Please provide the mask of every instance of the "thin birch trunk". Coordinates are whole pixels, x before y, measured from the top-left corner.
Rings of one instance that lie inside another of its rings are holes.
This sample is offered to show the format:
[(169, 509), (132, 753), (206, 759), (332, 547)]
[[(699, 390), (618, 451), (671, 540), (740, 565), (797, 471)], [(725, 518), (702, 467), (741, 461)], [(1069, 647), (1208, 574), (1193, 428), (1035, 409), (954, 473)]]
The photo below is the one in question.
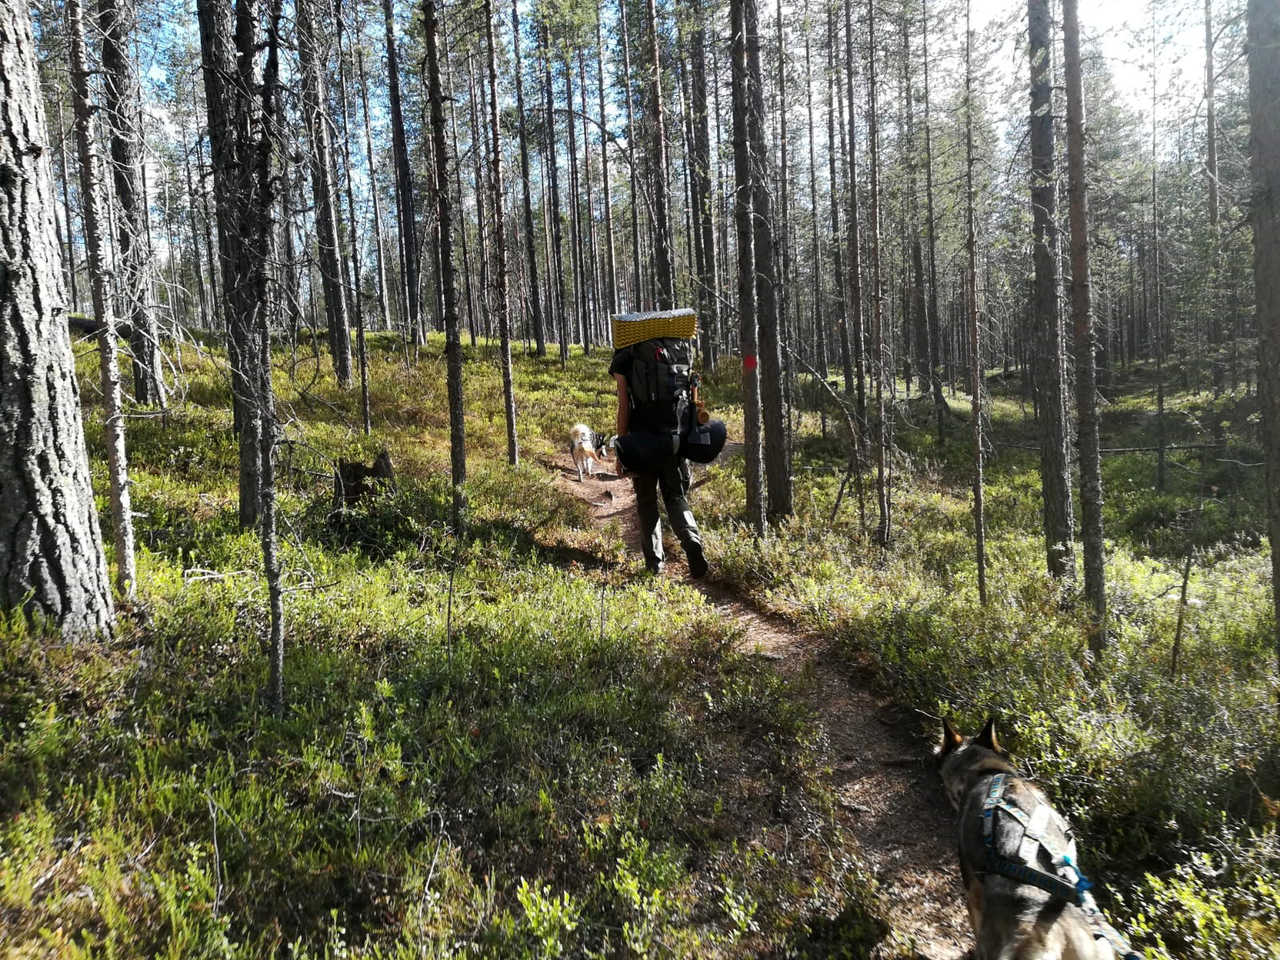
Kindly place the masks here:
[(133, 600), (136, 588), (136, 566), (116, 325), (110, 295), (111, 268), (107, 258), (104, 213), (102, 204), (103, 174), (97, 150), (97, 137), (92, 118), (97, 108), (91, 102), (80, 0), (67, 0), (66, 9), (75, 128), (81, 170), (82, 206), (93, 307), (101, 328), (97, 335), (104, 402), (105, 430), (110, 482), (110, 494), (116, 554), (116, 587), (124, 599)]

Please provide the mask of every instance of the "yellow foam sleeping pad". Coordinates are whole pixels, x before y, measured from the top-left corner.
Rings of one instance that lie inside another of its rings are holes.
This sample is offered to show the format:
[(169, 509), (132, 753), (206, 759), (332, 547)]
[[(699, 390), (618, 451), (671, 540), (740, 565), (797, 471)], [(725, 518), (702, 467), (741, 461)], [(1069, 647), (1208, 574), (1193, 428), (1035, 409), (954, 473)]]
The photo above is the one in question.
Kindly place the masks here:
[(692, 308), (678, 308), (670, 311), (654, 311), (619, 314), (612, 317), (613, 346), (616, 350), (650, 339), (661, 338), (689, 339), (697, 335), (697, 316)]

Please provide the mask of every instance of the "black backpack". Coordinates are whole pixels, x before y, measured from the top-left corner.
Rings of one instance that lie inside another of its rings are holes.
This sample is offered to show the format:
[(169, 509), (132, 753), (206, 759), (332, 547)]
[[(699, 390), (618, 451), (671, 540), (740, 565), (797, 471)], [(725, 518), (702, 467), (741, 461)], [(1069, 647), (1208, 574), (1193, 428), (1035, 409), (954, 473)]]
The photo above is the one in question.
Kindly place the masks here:
[(692, 348), (689, 339), (655, 338), (631, 345), (632, 360), (627, 381), (636, 428), (651, 432), (681, 436), (688, 431), (691, 388)]

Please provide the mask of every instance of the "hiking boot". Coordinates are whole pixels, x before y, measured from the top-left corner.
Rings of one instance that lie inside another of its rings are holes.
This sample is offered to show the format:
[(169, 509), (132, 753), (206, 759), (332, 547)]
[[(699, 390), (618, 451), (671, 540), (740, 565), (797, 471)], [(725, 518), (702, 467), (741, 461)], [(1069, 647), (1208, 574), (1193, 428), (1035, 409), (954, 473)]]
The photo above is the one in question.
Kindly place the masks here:
[(663, 560), (653, 559), (646, 559), (645, 565), (648, 573), (654, 576), (658, 576), (662, 573), (664, 565)]
[(708, 564), (705, 558), (703, 549), (700, 544), (692, 543), (685, 547), (690, 576), (693, 579), (702, 579), (708, 572)]

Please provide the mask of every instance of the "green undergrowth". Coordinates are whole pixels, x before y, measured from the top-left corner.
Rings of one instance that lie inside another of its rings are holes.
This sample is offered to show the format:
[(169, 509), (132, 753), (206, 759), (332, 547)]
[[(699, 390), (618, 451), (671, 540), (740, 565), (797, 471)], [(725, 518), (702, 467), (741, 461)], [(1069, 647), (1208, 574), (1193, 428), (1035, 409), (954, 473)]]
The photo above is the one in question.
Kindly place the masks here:
[[(698, 506), (712, 527), (709, 553), (717, 573), (768, 608), (830, 640), (837, 655), (871, 663), (891, 695), (933, 717), (945, 715), (972, 733), (988, 715), (998, 716), (1007, 746), (1078, 826), (1085, 865), (1102, 880), (1100, 895), (1151, 956), (1235, 958), (1280, 956), (1280, 857), (1275, 836), (1280, 794), (1280, 678), (1277, 674), (1269, 554), (1263, 539), (1261, 471), (1242, 464), (1259, 461), (1249, 398), (1215, 404), (1226, 425), (1226, 454), (1171, 453), (1167, 490), (1156, 492), (1154, 453), (1117, 454), (1103, 462), (1107, 489), (1109, 647), (1100, 665), (1088, 660), (1084, 607), (1074, 585), (1048, 579), (1039, 527), (1040, 493), (1033, 432), (1015, 401), (996, 396), (986, 486), (989, 601), (978, 603), (972, 527), (967, 409), (957, 402), (942, 445), (922, 408), (913, 404), (899, 423), (895, 469), (893, 543), (885, 550), (870, 542), (876, 522), (872, 472), (861, 477), (867, 519), (862, 523), (857, 482), (848, 483), (836, 520), (831, 520), (847, 455), (841, 440), (802, 433), (796, 447), (796, 516), (758, 540), (742, 527), (743, 475), (735, 464), (713, 471)], [(1105, 446), (1149, 445), (1130, 423), (1143, 398), (1120, 394), (1104, 416)], [(1174, 394), (1169, 402), (1184, 424), (1211, 416), (1197, 405), (1212, 398)], [(1180, 604), (1183, 566), (1191, 558), (1186, 607)], [(1185, 429), (1176, 443), (1209, 439)]]
[[(256, 538), (239, 530), (226, 368), (209, 348), (188, 347), (169, 414), (128, 420), (140, 557), (140, 596), (114, 640), (68, 648), (10, 621), (0, 647), (0, 938), (14, 956), (865, 956), (899, 950), (892, 917), (831, 811), (824, 732), (805, 708), (805, 686), (732, 651), (735, 634), (692, 589), (643, 577), (615, 522), (594, 526), (587, 506), (554, 482), (572, 421), (610, 432), (615, 408), (606, 352), (515, 361), (522, 466), (507, 467), (499, 369), (492, 344), (465, 347), (469, 518), (464, 537), (449, 527), (447, 397), (438, 337), (409, 365), (394, 339), (371, 337), (373, 437), (361, 435), (356, 391), (341, 391), (309, 342), (276, 352), (276, 385), (283, 428), (279, 473), (287, 589), (286, 715), (275, 721), (263, 707), (265, 603)], [(986, 488), (990, 602), (978, 603), (973, 555), (967, 397), (955, 395), (941, 442), (926, 404), (898, 404), (892, 544), (873, 546), (872, 473), (842, 481), (848, 455), (842, 414), (807, 377), (797, 385), (794, 516), (759, 540), (744, 528), (742, 459), (731, 455), (705, 473), (693, 498), (717, 579), (823, 639), (835, 660), (869, 666), (897, 702), (972, 730), (993, 713), (1009, 748), (1074, 822), (1101, 900), (1147, 957), (1280, 957), (1280, 725), (1255, 399), (1178, 391), (1171, 372), (1165, 427), (1171, 445), (1222, 444), (1170, 452), (1162, 491), (1152, 451), (1111, 452), (1104, 460), (1110, 629), (1104, 662), (1090, 665), (1079, 588), (1045, 576), (1035, 424), (1014, 383), (992, 378)], [(1104, 448), (1151, 447), (1154, 427), (1151, 372), (1136, 367), (1104, 386)], [(334, 510), (330, 476), (337, 457), (371, 459), (387, 448), (397, 481), (354, 509)], [(94, 352), (80, 358), (100, 515), (109, 534)], [(736, 366), (731, 357), (703, 386), (711, 409), (742, 435)]]
[[(895, 950), (871, 876), (838, 826), (822, 776), (826, 744), (801, 695), (804, 680), (785, 681), (758, 659), (733, 653), (737, 634), (688, 586), (638, 577), (640, 563), (590, 529), (585, 505), (556, 486), (549, 468), (567, 433), (566, 409), (603, 427), (613, 393), (598, 358), (518, 363), (524, 465), (507, 469), (499, 379), (492, 348), (468, 349), (469, 522), (463, 534), (449, 528), (443, 360), (436, 337), (408, 368), (391, 340), (373, 342), (374, 437), (361, 436), (354, 392), (342, 392), (306, 350), (276, 354), (283, 441), (279, 461), (286, 620), (286, 711), (276, 720), (264, 705), (266, 601), (257, 535), (239, 531), (226, 371), (210, 351), (183, 350), (184, 377), (166, 415), (128, 420), (139, 553), (139, 593), (112, 639), (69, 646), (10, 617), (0, 629), (0, 955), (91, 957), (701, 957), (883, 955)], [(397, 482), (355, 508), (334, 511), (330, 473), (337, 457), (370, 459), (383, 446), (391, 452)], [(93, 396), (94, 356), (81, 358), (95, 486), (105, 491), (100, 411)]]

